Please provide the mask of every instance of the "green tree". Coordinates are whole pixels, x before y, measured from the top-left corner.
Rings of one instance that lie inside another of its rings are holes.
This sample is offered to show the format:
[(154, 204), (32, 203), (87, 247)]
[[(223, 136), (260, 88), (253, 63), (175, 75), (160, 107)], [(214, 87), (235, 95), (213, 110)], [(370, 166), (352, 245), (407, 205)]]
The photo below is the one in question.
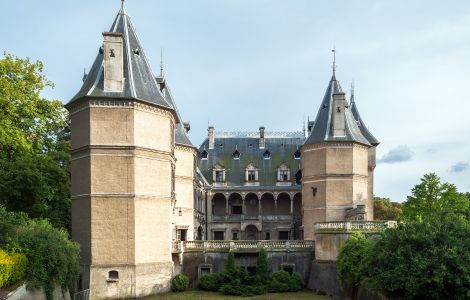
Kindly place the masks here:
[(402, 204), (397, 202), (393, 202), (388, 198), (374, 197), (374, 219), (379, 220), (397, 220), (401, 218), (402, 214)]
[(257, 284), (266, 285), (269, 281), (268, 259), (266, 249), (262, 248), (259, 253), (257, 264), (256, 274), (256, 278)]
[(408, 222), (400, 225), (395, 229), (389, 229), (383, 232), (380, 238), (373, 245), (365, 262), (361, 263), (364, 274), (364, 281), (370, 287), (383, 293), (393, 299), (470, 299), (470, 234), (470, 227), (467, 221), (447, 216), (436, 223), (416, 222)]
[(41, 97), (41, 93), (44, 88), (52, 88), (53, 84), (42, 74), (43, 66), (41, 62), (32, 62), (28, 59), (21, 59), (5, 52), (4, 58), (0, 60), (0, 205), (4, 205), (9, 210), (26, 212), (31, 218), (48, 218), (55, 226), (68, 228), (70, 221), (70, 190), (69, 186), (70, 170), (70, 154), (69, 132), (67, 120), (67, 113), (60, 101), (56, 100), (50, 101)]
[(441, 183), (439, 178), (435, 173), (425, 174), (420, 183), (412, 189), (411, 195), (407, 197), (407, 201), (403, 204), (403, 216), (406, 221), (431, 222), (435, 222), (446, 216), (451, 215), (457, 218), (467, 217), (469, 208), (469, 199), (457, 191), (455, 185), (448, 183)]
[(373, 244), (372, 240), (358, 231), (348, 238), (341, 247), (337, 260), (337, 276), (340, 283), (344, 290), (349, 291), (354, 299), (358, 289), (364, 278), (364, 262), (369, 255), (371, 255), (370, 250)]
[(77, 279), (79, 272), (79, 245), (69, 240), (67, 232), (62, 229), (58, 229), (54, 227), (46, 220), (29, 220), (25, 214), (8, 212), (4, 207), (0, 206), (0, 247), (12, 252), (24, 253), (27, 259), (27, 263), (25, 277), (28, 289), (34, 290), (43, 288), (48, 299), (52, 299), (52, 293), (56, 286), (68, 287)]

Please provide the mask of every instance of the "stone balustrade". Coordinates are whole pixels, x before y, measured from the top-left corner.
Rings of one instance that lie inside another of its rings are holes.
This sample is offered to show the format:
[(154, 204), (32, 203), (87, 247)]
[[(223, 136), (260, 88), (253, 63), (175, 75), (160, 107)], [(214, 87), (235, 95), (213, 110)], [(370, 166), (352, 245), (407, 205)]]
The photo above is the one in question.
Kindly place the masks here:
[(395, 227), (398, 223), (395, 221), (349, 221), (345, 222), (341, 221), (336, 221), (332, 222), (320, 222), (315, 224), (315, 233), (336, 232), (352, 232), (356, 231), (375, 232), (380, 231), (387, 228)]
[(227, 252), (231, 251), (238, 252), (258, 252), (262, 247), (268, 251), (297, 251), (314, 252), (314, 241), (308, 240), (286, 240), (280, 241), (270, 240), (248, 241), (250, 240), (228, 241), (212, 241), (187, 241), (173, 242), (173, 253), (208, 251), (216, 251)]

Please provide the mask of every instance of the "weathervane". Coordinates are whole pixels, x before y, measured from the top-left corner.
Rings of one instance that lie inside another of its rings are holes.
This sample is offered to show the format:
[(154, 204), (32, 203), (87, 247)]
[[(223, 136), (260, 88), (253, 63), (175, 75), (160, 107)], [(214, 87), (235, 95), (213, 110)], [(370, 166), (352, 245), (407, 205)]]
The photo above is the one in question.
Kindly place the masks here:
[(161, 57), (160, 72), (160, 76), (163, 77), (164, 73), (163, 58), (163, 51), (161, 47)]
[(333, 71), (333, 76), (335, 76), (336, 66), (337, 68), (336, 63), (336, 51), (334, 47), (331, 51), (333, 52), (333, 63), (332, 67)]

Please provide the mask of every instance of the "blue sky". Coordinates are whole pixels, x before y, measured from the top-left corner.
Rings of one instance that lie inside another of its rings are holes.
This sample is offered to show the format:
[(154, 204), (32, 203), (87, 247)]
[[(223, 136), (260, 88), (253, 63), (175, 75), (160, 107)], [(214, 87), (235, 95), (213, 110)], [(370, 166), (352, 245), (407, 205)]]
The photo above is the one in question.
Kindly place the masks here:
[[(375, 181), (375, 194), (399, 201), (405, 200), (411, 189), (425, 173), (436, 172), (442, 179), (456, 184), (461, 191), (470, 191), (470, 98), (468, 90), (470, 86), (470, 1), (455, 1), (355, 0), (350, 1), (274, 0), (180, 0), (176, 1), (128, 0), (126, 6), (155, 73), (159, 70), (161, 47), (164, 53), (165, 72), (183, 118), (191, 123), (191, 139), (197, 147), (205, 139), (208, 121), (220, 131), (248, 130), (255, 131), (261, 125), (272, 131), (300, 131), (304, 118), (314, 119), (331, 75), (331, 48), (337, 48), (337, 77), (348, 95), (351, 82), (355, 82), (355, 97), (362, 117), (373, 133), (380, 141)], [(0, 2), (0, 50), (44, 61), (46, 76), (56, 84), (55, 90), (45, 91), (44, 96), (66, 102), (79, 90), (84, 67), (89, 69), (102, 42), (102, 32), (108, 30), (120, 6), (119, 0), (82, 1), (23, 0)]]

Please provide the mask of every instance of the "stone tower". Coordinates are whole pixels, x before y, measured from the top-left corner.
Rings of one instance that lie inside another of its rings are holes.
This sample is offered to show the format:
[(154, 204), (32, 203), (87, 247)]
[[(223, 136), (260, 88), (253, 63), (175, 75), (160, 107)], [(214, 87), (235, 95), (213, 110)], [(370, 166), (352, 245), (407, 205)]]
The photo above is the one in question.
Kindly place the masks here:
[(81, 245), (81, 289), (90, 289), (91, 299), (114, 298), (132, 298), (169, 290), (173, 267), (171, 252), (171, 231), (172, 203), (174, 199), (175, 146), (174, 135), (179, 118), (173, 105), (166, 100), (156, 81), (130, 19), (125, 10), (121, 8), (109, 32), (103, 33), (103, 45), (97, 49), (97, 57), (79, 92), (66, 106), (69, 111), (71, 120), (72, 162), (72, 238)]
[(309, 136), (301, 149), (302, 167), (302, 186), (304, 239), (314, 239), (314, 224), (318, 222), (354, 220), (373, 220), (373, 172), (375, 165), (375, 148), (379, 143), (367, 129), (361, 120), (354, 102), (350, 105), (347, 101), (339, 83), (333, 74), (320, 107)]

